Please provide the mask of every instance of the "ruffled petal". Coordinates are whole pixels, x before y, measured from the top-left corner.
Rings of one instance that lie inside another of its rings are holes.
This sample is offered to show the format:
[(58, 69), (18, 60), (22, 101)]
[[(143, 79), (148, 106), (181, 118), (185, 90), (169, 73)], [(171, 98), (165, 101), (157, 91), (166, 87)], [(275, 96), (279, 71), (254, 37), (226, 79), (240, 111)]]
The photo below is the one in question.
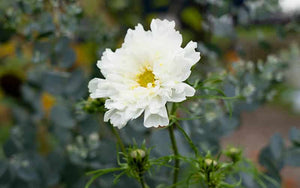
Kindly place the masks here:
[(157, 19), (153, 19), (150, 25), (153, 37), (159, 41), (160, 41), (166, 45), (167, 45), (174, 48), (175, 47), (180, 47), (182, 42), (182, 38), (181, 34), (177, 31), (175, 29), (175, 22), (173, 21), (163, 20)]
[(107, 122), (110, 120), (111, 124), (115, 127), (118, 127), (120, 129), (124, 127), (127, 123), (129, 119), (125, 119), (124, 115), (123, 115), (122, 111), (119, 111), (115, 109), (110, 109), (112, 110), (108, 110), (104, 115), (104, 121)]
[(90, 93), (90, 97), (94, 99), (97, 98), (104, 98), (113, 96), (116, 92), (115, 90), (107, 80), (96, 78), (95, 78), (90, 81), (88, 86), (89, 88)]
[(123, 47), (128, 47), (136, 45), (141, 42), (141, 38), (143, 41), (143, 39), (147, 39), (147, 32), (146, 32), (141, 24), (138, 24), (135, 28), (135, 29), (131, 30), (133, 29), (128, 29), (128, 30), (125, 37), (124, 42), (122, 46)]
[(144, 126), (147, 128), (153, 127), (166, 126), (170, 123), (169, 122), (167, 111), (165, 106), (161, 108), (160, 108), (158, 112), (159, 113), (154, 113), (154, 114), (150, 112), (149, 108), (146, 108), (144, 115)]
[(122, 109), (124, 110), (112, 109), (108, 110), (104, 115), (104, 121), (107, 122), (110, 120), (111, 124), (115, 127), (122, 128), (126, 125), (129, 120), (132, 120), (137, 118), (143, 113), (144, 109), (139, 109), (127, 108)]
[(89, 92), (91, 93), (95, 93), (95, 91), (96, 91), (98, 87), (98, 82), (101, 80), (98, 78), (93, 78), (93, 79), (89, 81), (88, 86)]
[(185, 97), (190, 97), (194, 95), (195, 93), (195, 89), (189, 85), (185, 83), (180, 83), (176, 85), (172, 90), (173, 91), (171, 97), (169, 101), (172, 102), (181, 102), (185, 100), (187, 98)]
[(190, 64), (191, 66), (198, 62), (200, 59), (200, 52), (196, 52), (195, 50), (197, 47), (197, 43), (192, 41), (190, 41), (186, 46), (184, 49), (184, 57), (188, 59), (189, 59)]

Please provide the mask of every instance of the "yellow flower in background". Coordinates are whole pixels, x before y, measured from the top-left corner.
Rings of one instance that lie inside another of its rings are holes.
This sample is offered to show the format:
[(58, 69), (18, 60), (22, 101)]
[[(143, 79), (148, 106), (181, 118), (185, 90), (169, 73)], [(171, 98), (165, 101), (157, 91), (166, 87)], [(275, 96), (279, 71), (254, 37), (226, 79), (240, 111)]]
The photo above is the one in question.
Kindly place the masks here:
[(56, 100), (54, 96), (46, 92), (43, 92), (41, 96), (41, 101), (43, 109), (47, 117), (49, 115), (52, 108), (54, 106), (56, 102)]
[(182, 37), (180, 33), (175, 30), (175, 22), (166, 20), (153, 19), (150, 26), (151, 31), (145, 31), (142, 25), (138, 24), (134, 30), (130, 29), (128, 30), (121, 48), (117, 49), (114, 53), (111, 49), (106, 49), (100, 61), (96, 64), (105, 78), (106, 79), (94, 78), (89, 83), (90, 98), (108, 98), (105, 103), (105, 107), (109, 110), (105, 113), (104, 120), (109, 121), (116, 127), (121, 128), (125, 126), (129, 120), (135, 119), (144, 113), (144, 126), (148, 128), (152, 127), (167, 126), (169, 122), (167, 111), (165, 106), (167, 102), (179, 102), (183, 101), (188, 97), (193, 96), (195, 92), (194, 88), (183, 82), (191, 75), (191, 67), (200, 60), (200, 53), (195, 51), (197, 43), (190, 41), (185, 48), (181, 47), (182, 41)]
[(17, 43), (13, 40), (11, 40), (5, 43), (1, 44), (0, 45), (0, 58), (6, 57), (7, 56), (11, 56), (15, 54), (16, 44)]

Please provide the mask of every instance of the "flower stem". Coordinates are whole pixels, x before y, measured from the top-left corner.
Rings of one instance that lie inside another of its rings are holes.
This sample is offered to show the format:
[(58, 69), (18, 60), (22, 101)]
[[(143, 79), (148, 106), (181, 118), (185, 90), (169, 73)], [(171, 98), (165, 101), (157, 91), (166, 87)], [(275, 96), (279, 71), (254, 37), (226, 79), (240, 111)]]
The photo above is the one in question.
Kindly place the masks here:
[(117, 142), (122, 152), (125, 153), (126, 152), (125, 147), (121, 139), (118, 131), (111, 125), (112, 131), (115, 136), (117, 140)]
[(146, 188), (147, 187), (145, 182), (144, 179), (143, 175), (141, 172), (139, 175), (139, 181), (141, 185), (142, 188)]
[(196, 147), (191, 139), (182, 127), (178, 124), (177, 123), (177, 128), (181, 131), (187, 141), (192, 149), (193, 149), (194, 152), (196, 157), (198, 156), (198, 151), (197, 147)]
[(179, 162), (180, 162), (178, 157), (179, 155), (177, 146), (174, 134), (174, 128), (175, 124), (171, 124), (168, 128), (171, 141), (173, 151), (175, 158), (174, 168), (173, 183), (173, 188), (176, 188), (176, 184), (178, 179), (179, 167)]

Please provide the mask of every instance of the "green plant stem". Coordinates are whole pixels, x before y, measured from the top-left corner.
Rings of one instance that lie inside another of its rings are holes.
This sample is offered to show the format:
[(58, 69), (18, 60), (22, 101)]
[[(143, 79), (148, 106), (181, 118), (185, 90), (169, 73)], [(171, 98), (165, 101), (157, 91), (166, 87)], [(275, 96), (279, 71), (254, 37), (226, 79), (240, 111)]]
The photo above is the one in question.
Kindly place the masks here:
[(198, 156), (198, 150), (196, 146), (194, 144), (191, 139), (185, 131), (179, 124), (180, 123), (177, 123), (177, 127), (182, 133), (192, 149), (193, 149), (194, 152), (196, 157)]
[(178, 157), (179, 155), (177, 146), (174, 134), (174, 128), (175, 124), (171, 124), (168, 128), (171, 141), (173, 151), (175, 158), (174, 168), (173, 183), (173, 188), (176, 188), (176, 184), (178, 179), (179, 167), (179, 162), (180, 162)]
[(207, 182), (208, 188), (212, 188), (210, 181), (210, 172), (207, 172)]
[(141, 172), (139, 175), (139, 181), (141, 185), (142, 188), (146, 188), (147, 187), (145, 182), (144, 179), (143, 175)]
[(111, 125), (112, 131), (115, 136), (117, 140), (117, 142), (122, 152), (125, 153), (126, 152), (125, 147), (121, 139), (118, 131)]

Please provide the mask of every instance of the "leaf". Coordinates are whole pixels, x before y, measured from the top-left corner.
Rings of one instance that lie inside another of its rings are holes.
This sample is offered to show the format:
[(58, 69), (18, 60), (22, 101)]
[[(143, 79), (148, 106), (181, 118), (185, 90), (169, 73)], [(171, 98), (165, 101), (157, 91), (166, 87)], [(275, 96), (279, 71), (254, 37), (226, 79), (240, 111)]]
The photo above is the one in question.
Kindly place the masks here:
[(285, 156), (285, 164), (290, 166), (299, 167), (300, 167), (300, 148), (290, 148), (292, 149), (288, 149)]
[(76, 55), (74, 51), (74, 50), (69, 47), (65, 49), (57, 56), (59, 57), (57, 61), (57, 64), (62, 68), (68, 68), (72, 67), (76, 59)]
[(294, 127), (292, 127), (289, 132), (289, 138), (293, 144), (298, 145), (300, 146), (300, 130)]
[[(32, 59), (33, 62), (35, 63), (39, 63), (47, 60), (47, 57), (48, 59), (51, 53), (51, 50), (52, 46), (50, 42), (44, 41), (39, 41), (34, 43), (34, 53)], [(33, 77), (36, 76), (34, 73)], [(37, 72), (36, 70), (35, 72)]]
[(185, 8), (182, 12), (181, 15), (183, 22), (184, 22), (188, 25), (194, 29), (198, 31), (201, 31), (202, 27), (202, 17), (198, 9), (194, 7), (187, 7), (189, 8)]
[(271, 153), (274, 157), (276, 160), (280, 160), (282, 158), (284, 150), (285, 150), (283, 140), (279, 133), (275, 133), (277, 134), (273, 135), (270, 141), (270, 149)]
[(87, 173), (87, 175), (93, 175), (91, 179), (88, 182), (85, 187), (85, 188), (89, 188), (90, 186), (94, 181), (96, 179), (101, 176), (105, 174), (114, 172), (118, 171), (122, 171), (124, 169), (120, 168), (110, 168), (108, 169), (101, 169), (93, 171)]
[(6, 162), (1, 160), (0, 163), (0, 177), (7, 171), (8, 165)]
[(78, 70), (73, 71), (67, 81), (66, 85), (64, 89), (64, 93), (69, 97), (73, 99), (78, 99), (83, 98), (85, 94), (87, 94), (88, 89), (86, 81), (84, 77), (84, 75), (83, 71), (78, 69)]
[(62, 95), (63, 91), (64, 91), (65, 85), (67, 81), (67, 74), (58, 72), (51, 71), (44, 73), (43, 88), (43, 89), (50, 93), (50, 94), (57, 95)]
[(203, 86), (205, 87), (200, 87), (200, 89), (211, 90), (211, 91), (215, 91), (221, 95), (226, 97), (226, 94), (221, 90), (217, 88), (209, 87)]
[(75, 120), (73, 118), (72, 114), (70, 110), (67, 106), (60, 104), (55, 106), (51, 109), (50, 118), (50, 119), (54, 124), (58, 126), (67, 128), (71, 128), (75, 126)]
[(99, 123), (95, 117), (96, 116), (91, 115), (87, 115), (86, 117), (79, 122), (79, 130), (82, 135), (87, 136), (93, 133), (94, 133), (98, 132), (100, 127), (99, 128)]
[(24, 167), (20, 167), (16, 169), (17, 175), (19, 177), (23, 180), (26, 181), (37, 181), (39, 178), (38, 174), (30, 165), (29, 163), (29, 166)]
[(228, 100), (243, 99), (243, 97), (241, 96), (228, 97), (224, 96), (210, 95), (197, 95), (199, 96), (194, 96), (190, 98), (198, 98), (202, 99), (200, 98), (209, 99), (217, 99)]
[(19, 143), (15, 143), (15, 141), (14, 140), (10, 138), (10, 139), (7, 140), (4, 145), (3, 148), (5, 156), (10, 157), (17, 153), (21, 150), (20, 145)]
[(54, 51), (55, 53), (51, 60), (53, 64), (57, 65), (62, 68), (68, 68), (72, 67), (76, 59), (76, 55), (74, 51), (70, 46), (70, 40), (66, 37), (62, 37), (60, 38), (59, 38), (55, 46)]
[(284, 145), (283, 140), (280, 135), (281, 134), (275, 133), (277, 134), (273, 135), (270, 141), (270, 145), (264, 148), (261, 152), (259, 156), (259, 160), (260, 164), (261, 164), (268, 169), (268, 173), (273, 177), (280, 180), (280, 176), (279, 171), (283, 168), (284, 162), (284, 155), (285, 149)]

